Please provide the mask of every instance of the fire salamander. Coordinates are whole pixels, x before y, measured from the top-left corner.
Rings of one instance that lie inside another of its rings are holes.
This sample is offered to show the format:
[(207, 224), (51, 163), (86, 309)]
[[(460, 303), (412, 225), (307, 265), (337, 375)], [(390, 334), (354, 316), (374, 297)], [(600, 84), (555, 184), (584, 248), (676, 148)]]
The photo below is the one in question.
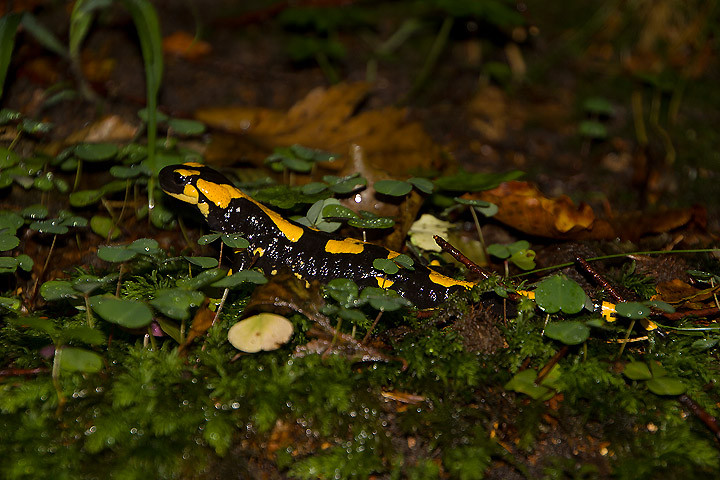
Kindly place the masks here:
[(312, 229), (285, 218), (242, 192), (220, 173), (197, 162), (164, 167), (159, 174), (160, 186), (167, 194), (197, 207), (212, 230), (240, 234), (251, 244), (247, 249), (236, 252), (235, 270), (251, 266), (260, 267), (267, 275), (285, 266), (305, 280), (316, 279), (324, 283), (336, 278), (349, 278), (362, 288), (372, 286), (393, 289), (420, 309), (433, 307), (445, 300), (451, 293), (472, 288), (473, 283), (450, 278), (421, 265), (414, 265), (414, 270), (402, 268), (395, 274), (389, 275), (373, 267), (373, 261), (378, 258), (394, 259), (398, 253), (377, 245), (349, 238), (342, 239), (328, 233)]

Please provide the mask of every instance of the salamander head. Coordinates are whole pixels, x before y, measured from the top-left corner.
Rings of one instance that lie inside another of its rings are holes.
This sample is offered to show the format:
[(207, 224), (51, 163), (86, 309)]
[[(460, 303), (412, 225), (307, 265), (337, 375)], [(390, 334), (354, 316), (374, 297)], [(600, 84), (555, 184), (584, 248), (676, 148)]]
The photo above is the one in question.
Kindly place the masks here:
[(198, 163), (187, 163), (180, 165), (173, 165), (163, 168), (159, 174), (159, 182), (162, 189), (168, 194), (180, 200), (197, 206), (201, 213), (207, 218), (211, 209), (217, 208), (224, 211), (233, 199), (246, 197), (243, 193), (232, 185), (228, 179), (217, 171)]

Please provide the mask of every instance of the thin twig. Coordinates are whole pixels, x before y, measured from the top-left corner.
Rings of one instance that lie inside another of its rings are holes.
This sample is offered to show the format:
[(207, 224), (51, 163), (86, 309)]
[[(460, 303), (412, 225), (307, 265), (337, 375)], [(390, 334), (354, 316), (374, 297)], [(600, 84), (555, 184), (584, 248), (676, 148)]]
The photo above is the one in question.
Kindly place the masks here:
[(569, 346), (565, 345), (550, 359), (540, 371), (537, 376), (535, 380), (535, 385), (540, 385), (560, 359), (566, 355), (569, 350)]
[(466, 266), (471, 271), (480, 275), (485, 279), (489, 279), (491, 274), (468, 258), (448, 242), (438, 235), (434, 235), (433, 237), (442, 250), (448, 253), (459, 262)]
[(623, 302), (623, 298), (607, 280), (602, 276), (584, 259), (578, 256), (576, 259), (576, 263), (578, 267), (592, 277), (613, 299), (616, 303)]
[(683, 394), (678, 397), (679, 402), (686, 407), (710, 429), (718, 440), (720, 440), (720, 424), (717, 419), (706, 411), (697, 403), (685, 394)]

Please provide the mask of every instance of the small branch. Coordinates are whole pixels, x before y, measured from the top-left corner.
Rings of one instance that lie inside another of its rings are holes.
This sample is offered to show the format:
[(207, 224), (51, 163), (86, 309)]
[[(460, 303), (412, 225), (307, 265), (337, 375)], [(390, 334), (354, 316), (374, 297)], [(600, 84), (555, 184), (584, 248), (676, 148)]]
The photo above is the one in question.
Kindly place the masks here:
[(623, 302), (623, 298), (607, 280), (602, 276), (584, 259), (578, 256), (576, 259), (576, 263), (579, 269), (580, 269), (592, 277), (595, 282), (601, 286), (613, 299), (616, 303)]
[(459, 262), (466, 266), (471, 271), (480, 275), (485, 279), (489, 279), (491, 274), (468, 258), (448, 242), (438, 235), (432, 236), (443, 251), (448, 253)]
[(547, 376), (552, 369), (558, 362), (562, 358), (566, 355), (569, 350), (569, 346), (565, 345), (553, 356), (539, 372), (535, 381), (535, 385), (540, 385)]
[(717, 418), (711, 415), (706, 411), (697, 403), (685, 394), (681, 394), (678, 400), (681, 404), (687, 408), (707, 426), (713, 433), (718, 440), (720, 440), (720, 424), (717, 419)]

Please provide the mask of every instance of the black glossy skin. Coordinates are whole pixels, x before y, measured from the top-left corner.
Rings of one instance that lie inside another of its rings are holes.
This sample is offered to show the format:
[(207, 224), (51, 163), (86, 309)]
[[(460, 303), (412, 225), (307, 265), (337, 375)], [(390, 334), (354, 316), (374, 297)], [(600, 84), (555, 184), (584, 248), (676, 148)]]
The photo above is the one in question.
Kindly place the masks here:
[[(282, 220), (302, 229), (303, 233), (297, 241), (292, 241), (270, 217), (264, 207), (249, 197), (236, 190), (242, 197), (232, 199), (226, 208), (221, 208), (200, 192), (199, 201), (210, 205), (206, 220), (212, 230), (228, 233), (239, 233), (251, 244), (248, 249), (236, 252), (235, 269), (259, 267), (267, 274), (272, 274), (285, 266), (305, 279), (315, 279), (325, 283), (336, 278), (349, 278), (362, 287), (379, 286), (377, 277), (385, 277), (393, 282), (391, 288), (420, 308), (433, 307), (445, 300), (451, 292), (469, 288), (464, 281), (446, 287), (430, 280), (431, 270), (417, 263), (412, 271), (401, 267), (397, 274), (387, 275), (373, 267), (373, 261), (377, 258), (387, 258), (391, 251), (381, 246), (365, 243), (362, 253), (329, 253), (325, 249), (328, 240), (344, 240), (326, 232), (317, 231), (288, 220)], [(175, 165), (164, 168), (159, 175), (160, 186), (169, 194), (183, 193), (186, 185), (195, 185), (198, 178), (218, 184), (232, 185), (224, 176), (207, 167)], [(178, 170), (183, 171), (188, 170), (199, 171), (200, 175), (177, 175)], [(446, 282), (456, 282), (448, 277), (440, 276)]]

